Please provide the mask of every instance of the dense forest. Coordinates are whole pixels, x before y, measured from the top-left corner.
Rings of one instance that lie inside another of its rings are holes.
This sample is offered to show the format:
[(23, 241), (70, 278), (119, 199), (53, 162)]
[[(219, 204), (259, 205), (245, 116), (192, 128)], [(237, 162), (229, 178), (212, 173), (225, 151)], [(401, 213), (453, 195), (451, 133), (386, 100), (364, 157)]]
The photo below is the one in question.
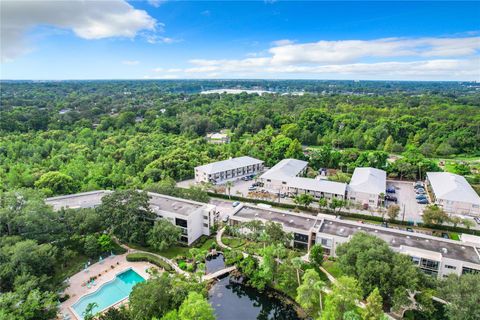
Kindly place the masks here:
[[(0, 128), (0, 185), (4, 190), (21, 187), (37, 187), (45, 190), (47, 194), (59, 194), (103, 188), (135, 188), (170, 177), (179, 180), (193, 177), (193, 167), (213, 160), (242, 155), (250, 155), (266, 161), (269, 167), (285, 157), (306, 158), (313, 168), (328, 167), (351, 171), (356, 166), (372, 166), (386, 169), (393, 176), (412, 179), (422, 177), (427, 170), (441, 170), (428, 157), (474, 156), (480, 154), (480, 94), (472, 83), (455, 83), (281, 81), (82, 81), (60, 82), (4, 82), (1, 91)], [(198, 94), (201, 89), (220, 88), (258, 88), (280, 92), (262, 95), (252, 94)], [(210, 145), (203, 139), (207, 132), (228, 129), (233, 139), (229, 145)], [(283, 94), (302, 89), (307, 92), (303, 95)], [(402, 155), (395, 161), (386, 161), (390, 154)], [(306, 146), (314, 146), (314, 150), (305, 151)]]

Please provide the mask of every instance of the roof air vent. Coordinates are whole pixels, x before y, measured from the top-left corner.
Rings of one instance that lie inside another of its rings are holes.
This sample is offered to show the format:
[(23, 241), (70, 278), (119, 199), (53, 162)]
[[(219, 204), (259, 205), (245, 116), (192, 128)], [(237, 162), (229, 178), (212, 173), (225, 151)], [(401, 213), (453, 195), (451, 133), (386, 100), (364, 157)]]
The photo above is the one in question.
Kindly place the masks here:
[(447, 248), (442, 248), (442, 252), (445, 254), (449, 253), (448, 252)]

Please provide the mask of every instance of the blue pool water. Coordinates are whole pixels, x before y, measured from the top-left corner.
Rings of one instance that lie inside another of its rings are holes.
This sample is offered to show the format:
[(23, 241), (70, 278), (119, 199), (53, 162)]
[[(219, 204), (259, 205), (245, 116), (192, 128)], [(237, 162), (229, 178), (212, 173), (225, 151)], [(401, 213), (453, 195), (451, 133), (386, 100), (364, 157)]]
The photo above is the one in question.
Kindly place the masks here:
[(117, 275), (115, 279), (110, 282), (107, 282), (94, 292), (84, 296), (72, 306), (78, 316), (80, 316), (83, 320), (83, 314), (89, 304), (95, 302), (98, 306), (93, 309), (93, 313), (101, 311), (111, 306), (128, 297), (134, 286), (138, 283), (145, 281), (146, 280), (133, 270), (130, 269)]

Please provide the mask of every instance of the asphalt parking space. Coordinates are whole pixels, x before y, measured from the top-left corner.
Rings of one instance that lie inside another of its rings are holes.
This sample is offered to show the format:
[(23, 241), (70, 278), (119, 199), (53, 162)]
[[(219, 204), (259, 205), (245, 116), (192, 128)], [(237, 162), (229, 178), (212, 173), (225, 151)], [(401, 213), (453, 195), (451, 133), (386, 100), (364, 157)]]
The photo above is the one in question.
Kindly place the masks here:
[[(424, 209), (426, 205), (418, 204), (416, 200), (416, 195), (414, 187), (414, 182), (396, 181), (391, 181), (387, 181), (387, 186), (394, 186), (396, 191), (394, 195), (397, 197), (397, 203), (400, 207), (400, 213), (398, 219), (400, 220), (420, 222), (422, 221), (422, 214)], [(388, 205), (392, 204), (390, 201)]]

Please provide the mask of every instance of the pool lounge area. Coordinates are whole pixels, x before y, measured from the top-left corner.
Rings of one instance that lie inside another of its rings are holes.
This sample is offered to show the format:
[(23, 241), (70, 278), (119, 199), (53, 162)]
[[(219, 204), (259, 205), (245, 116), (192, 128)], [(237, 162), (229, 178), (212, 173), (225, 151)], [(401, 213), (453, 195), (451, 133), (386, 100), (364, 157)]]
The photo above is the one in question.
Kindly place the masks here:
[[(88, 303), (95, 302), (99, 305), (93, 311), (95, 312), (104, 311), (113, 306), (118, 306), (126, 301), (135, 284), (148, 280), (150, 276), (146, 269), (157, 267), (147, 262), (130, 262), (126, 260), (126, 254), (109, 257), (101, 262), (95, 263), (89, 266), (87, 270), (83, 270), (72, 276), (66, 280), (68, 286), (63, 293), (69, 298), (61, 303), (59, 313), (57, 319), (83, 320), (83, 313)], [(95, 278), (94, 282), (91, 281), (92, 277)], [(92, 285), (86, 285), (89, 281)]]
[(71, 307), (76, 317), (83, 320), (84, 313), (90, 303), (95, 303), (98, 305), (93, 309), (93, 313), (100, 312), (109, 308), (128, 298), (135, 285), (146, 280), (131, 268), (130, 268), (117, 274), (114, 279), (101, 285), (96, 291), (83, 296), (75, 303)]

